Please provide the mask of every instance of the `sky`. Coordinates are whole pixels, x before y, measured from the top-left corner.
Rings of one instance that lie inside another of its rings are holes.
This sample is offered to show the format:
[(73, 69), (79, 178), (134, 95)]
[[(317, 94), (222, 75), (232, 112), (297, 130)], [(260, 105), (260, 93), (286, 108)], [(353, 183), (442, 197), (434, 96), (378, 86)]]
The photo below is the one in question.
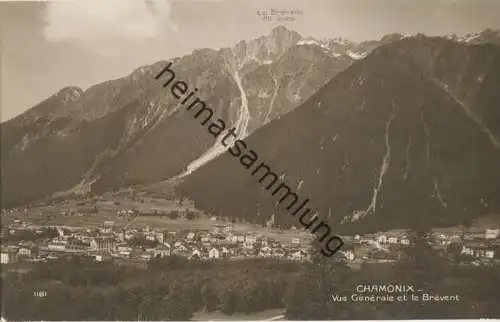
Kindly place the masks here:
[(489, 28), (500, 28), (500, 0), (148, 0), (75, 0), (53, 1), (0, 1), (0, 120), (5, 121), (23, 112), (66, 86), (78, 86), (85, 90), (91, 85), (127, 75), (140, 66), (152, 64), (157, 61), (191, 53), (196, 48), (221, 48), (267, 33), (276, 25), (277, 21), (263, 21), (256, 10), (273, 9), (302, 10), (302, 15), (295, 16), (295, 21), (281, 23), (303, 35), (324, 38), (341, 37), (356, 41), (377, 39), (386, 34), (396, 32), (411, 34), (443, 35), (455, 33), (459, 36)]

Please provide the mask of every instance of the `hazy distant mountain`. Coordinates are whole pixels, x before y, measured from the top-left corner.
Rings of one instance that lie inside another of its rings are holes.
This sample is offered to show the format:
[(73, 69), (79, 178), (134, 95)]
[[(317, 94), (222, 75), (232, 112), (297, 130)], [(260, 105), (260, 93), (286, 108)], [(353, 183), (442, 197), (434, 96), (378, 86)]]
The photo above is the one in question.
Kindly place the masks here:
[[(259, 160), (267, 164), (300, 196), (311, 199), (310, 205), (318, 209), (321, 217), (330, 216), (330, 222), (344, 231), (350, 228), (371, 230), (396, 227), (453, 225), (484, 214), (500, 212), (500, 110), (500, 48), (492, 44), (468, 45), (440, 38), (429, 38), (419, 35), (378, 47), (366, 58), (357, 62), (336, 77), (298, 108), (254, 133), (246, 140), (248, 147), (258, 153)], [(290, 216), (264, 186), (241, 165), (237, 158), (227, 153), (185, 178), (178, 190), (195, 200), (198, 207), (211, 213), (244, 218), (248, 221), (264, 223), (274, 214), (277, 222), (283, 226), (297, 225), (297, 218)]]

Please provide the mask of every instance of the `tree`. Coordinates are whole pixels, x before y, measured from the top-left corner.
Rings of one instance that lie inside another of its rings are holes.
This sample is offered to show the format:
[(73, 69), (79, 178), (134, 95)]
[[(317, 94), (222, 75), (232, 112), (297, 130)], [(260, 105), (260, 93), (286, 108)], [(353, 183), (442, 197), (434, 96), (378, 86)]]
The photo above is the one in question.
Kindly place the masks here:
[[(450, 268), (434, 249), (429, 245), (428, 238), (430, 234), (429, 230), (422, 229), (413, 231), (411, 235), (411, 247), (406, 248), (404, 254), (402, 261), (395, 267), (395, 277), (399, 283), (405, 283), (413, 285), (416, 290), (422, 290), (423, 293), (429, 293), (434, 294), (439, 293), (439, 289), (442, 282), (447, 276)], [(394, 305), (393, 311), (396, 318), (423, 318), (427, 316), (440, 316), (442, 307), (431, 303), (426, 303), (421, 300), (419, 301), (411, 301), (404, 305)]]
[(158, 245), (158, 241), (154, 240), (149, 240), (147, 239), (143, 236), (135, 236), (127, 241), (127, 243), (131, 246), (153, 247), (154, 247)]
[(179, 214), (178, 211), (172, 211), (169, 213), (169, 217), (171, 220), (175, 220), (179, 218)]
[(460, 243), (450, 243), (446, 248), (446, 252), (450, 255), (455, 263), (457, 263), (460, 261), (462, 246)]
[(334, 303), (330, 300), (332, 295), (341, 295), (352, 290), (352, 273), (349, 267), (344, 263), (333, 259), (336, 257), (327, 257), (321, 254), (319, 250), (319, 243), (313, 243), (313, 247), (312, 264), (306, 266), (306, 269), (293, 287), (286, 300), (286, 318), (292, 320), (303, 320), (301, 319), (314, 320), (347, 319), (351, 318), (349, 308), (344, 305)]

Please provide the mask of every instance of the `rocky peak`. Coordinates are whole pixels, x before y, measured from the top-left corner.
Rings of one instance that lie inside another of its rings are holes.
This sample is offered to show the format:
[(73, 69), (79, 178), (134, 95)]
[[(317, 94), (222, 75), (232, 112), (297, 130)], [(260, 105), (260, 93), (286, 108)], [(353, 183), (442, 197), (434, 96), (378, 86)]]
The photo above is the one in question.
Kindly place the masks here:
[(290, 48), (298, 43), (302, 38), (302, 36), (296, 32), (288, 29), (282, 25), (276, 25), (271, 31), (269, 35), (256, 38), (249, 41), (242, 41), (233, 47), (233, 53), (236, 58), (238, 64), (241, 66), (251, 62), (257, 62), (259, 65), (264, 64), (268, 64), (274, 61)]
[(75, 100), (79, 99), (84, 92), (81, 88), (72, 86), (67, 86), (60, 90), (56, 95), (60, 98), (66, 103), (67, 102), (75, 101)]
[(393, 34), (389, 34), (382, 37), (380, 41), (383, 43), (387, 43), (403, 39), (405, 36), (399, 33), (391, 33)]
[(500, 29), (493, 29), (489, 28), (480, 32), (468, 34), (458, 39), (459, 42), (470, 44), (493, 43), (492, 44), (500, 45)]
[(302, 38), (300, 34), (294, 31), (287, 29), (285, 26), (281, 25), (276, 25), (271, 31), (270, 38), (276, 42), (283, 41), (288, 41), (296, 43), (298, 41)]

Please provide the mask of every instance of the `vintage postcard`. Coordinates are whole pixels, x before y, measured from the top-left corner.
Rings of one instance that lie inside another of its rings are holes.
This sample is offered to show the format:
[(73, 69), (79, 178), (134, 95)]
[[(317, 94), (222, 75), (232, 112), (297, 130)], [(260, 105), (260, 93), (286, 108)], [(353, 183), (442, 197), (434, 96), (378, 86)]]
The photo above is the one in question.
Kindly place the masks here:
[(0, 1), (1, 229), (2, 321), (377, 320), (500, 318), (500, 0), (70, 0), (62, 1)]

